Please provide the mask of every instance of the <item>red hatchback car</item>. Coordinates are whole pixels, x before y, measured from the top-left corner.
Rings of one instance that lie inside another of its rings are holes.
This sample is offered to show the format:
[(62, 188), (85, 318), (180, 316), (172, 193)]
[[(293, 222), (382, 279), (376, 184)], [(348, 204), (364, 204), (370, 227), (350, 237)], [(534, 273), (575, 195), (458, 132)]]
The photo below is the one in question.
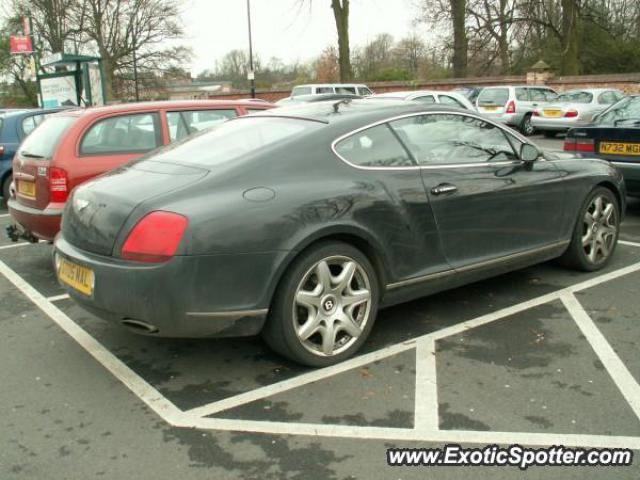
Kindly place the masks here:
[(39, 239), (52, 241), (59, 230), (62, 212), (70, 192), (81, 183), (133, 160), (156, 148), (184, 138), (193, 133), (234, 117), (274, 107), (267, 102), (239, 101), (192, 100), (126, 104), (67, 111), (51, 116), (24, 141), (13, 160), (14, 189), (7, 205), (14, 223), (6, 229), (13, 241), (23, 238), (32, 241)]

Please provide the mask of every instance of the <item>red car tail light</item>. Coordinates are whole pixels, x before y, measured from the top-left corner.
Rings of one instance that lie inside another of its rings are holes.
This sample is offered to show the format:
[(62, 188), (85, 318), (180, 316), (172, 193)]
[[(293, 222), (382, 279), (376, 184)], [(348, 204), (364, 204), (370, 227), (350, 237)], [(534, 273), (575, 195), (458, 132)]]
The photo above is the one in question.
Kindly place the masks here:
[(578, 111), (574, 110), (570, 110), (566, 112), (564, 116), (566, 118), (573, 118), (578, 117)]
[(575, 150), (578, 152), (594, 152), (594, 140), (591, 138), (580, 138), (576, 139), (576, 146)]
[(515, 101), (511, 100), (508, 104), (506, 109), (506, 113), (511, 114), (516, 113), (516, 106)]
[(575, 151), (576, 149), (576, 138), (572, 137), (565, 137), (563, 148), (564, 151)]
[(67, 172), (63, 169), (55, 167), (51, 167), (49, 170), (49, 182), (50, 202), (66, 202), (69, 194)]
[(0, 157), (4, 155), (5, 150), (5, 146), (1, 144), (0, 145)]
[(158, 263), (167, 261), (174, 256), (181, 241), (188, 224), (188, 218), (175, 213), (163, 211), (155, 211), (148, 214), (137, 223), (129, 234), (122, 249), (122, 259), (152, 263)]
[(541, 114), (536, 110), (535, 109), (532, 113), (532, 116), (535, 116), (537, 117)]

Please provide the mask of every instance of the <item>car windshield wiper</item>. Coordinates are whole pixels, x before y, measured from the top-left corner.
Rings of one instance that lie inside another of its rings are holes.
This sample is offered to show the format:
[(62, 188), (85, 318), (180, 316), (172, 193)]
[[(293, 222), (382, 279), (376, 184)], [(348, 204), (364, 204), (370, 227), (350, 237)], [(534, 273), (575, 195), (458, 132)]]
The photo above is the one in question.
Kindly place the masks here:
[(24, 157), (30, 158), (41, 159), (45, 158), (45, 157), (41, 155), (23, 151), (24, 152), (20, 152), (20, 155)]

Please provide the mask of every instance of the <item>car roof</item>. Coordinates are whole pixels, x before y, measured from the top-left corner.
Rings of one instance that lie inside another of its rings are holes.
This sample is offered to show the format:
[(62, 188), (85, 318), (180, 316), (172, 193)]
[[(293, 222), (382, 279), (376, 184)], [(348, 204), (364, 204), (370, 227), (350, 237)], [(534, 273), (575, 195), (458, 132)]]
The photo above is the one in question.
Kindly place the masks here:
[(179, 101), (158, 101), (126, 103), (75, 109), (64, 112), (77, 116), (110, 113), (133, 112), (160, 109), (181, 108), (191, 108), (214, 107), (218, 108), (242, 106), (253, 109), (263, 107), (271, 107), (272, 104), (265, 102), (258, 102), (251, 100), (183, 100)]
[(312, 84), (303, 84), (294, 86), (293, 88), (302, 87), (334, 87), (338, 86), (342, 87), (346, 86), (365, 87), (367, 86), (365, 84), (357, 83), (314, 83)]
[(318, 121), (329, 124), (337, 124), (346, 121), (354, 121), (361, 118), (372, 122), (406, 114), (435, 111), (439, 112), (464, 113), (469, 114), (469, 110), (437, 104), (433, 105), (426, 105), (415, 102), (408, 102), (401, 100), (371, 101), (366, 98), (346, 101), (330, 101), (300, 104), (280, 108), (257, 113), (251, 116), (272, 116), (296, 118)]

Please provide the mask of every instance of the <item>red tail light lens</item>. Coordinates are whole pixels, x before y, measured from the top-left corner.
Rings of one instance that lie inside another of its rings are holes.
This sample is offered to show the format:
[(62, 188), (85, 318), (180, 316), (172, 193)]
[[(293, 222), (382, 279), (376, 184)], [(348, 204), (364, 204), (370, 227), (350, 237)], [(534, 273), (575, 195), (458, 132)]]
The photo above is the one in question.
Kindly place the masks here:
[(573, 118), (578, 117), (578, 112), (575, 110), (570, 110), (566, 112), (564, 116), (566, 118)]
[(563, 149), (565, 151), (575, 151), (576, 149), (576, 139), (572, 137), (565, 137), (565, 139)]
[(0, 145), (0, 157), (4, 155), (5, 149), (4, 145)]
[(540, 115), (538, 111), (536, 110), (535, 109), (532, 113), (532, 116), (534, 116), (538, 117)]
[(576, 140), (576, 151), (579, 152), (594, 152), (594, 140), (591, 138), (579, 138), (577, 139)]
[(67, 172), (63, 169), (55, 167), (51, 167), (49, 170), (49, 182), (50, 202), (66, 202), (69, 194), (68, 181)]
[(123, 259), (151, 263), (158, 263), (167, 261), (174, 256), (181, 241), (188, 224), (187, 218), (175, 213), (163, 211), (156, 211), (148, 214), (137, 223), (130, 233), (122, 249), (121, 255)]
[(511, 114), (516, 113), (516, 106), (515, 101), (511, 100), (508, 104), (506, 109), (506, 113)]

